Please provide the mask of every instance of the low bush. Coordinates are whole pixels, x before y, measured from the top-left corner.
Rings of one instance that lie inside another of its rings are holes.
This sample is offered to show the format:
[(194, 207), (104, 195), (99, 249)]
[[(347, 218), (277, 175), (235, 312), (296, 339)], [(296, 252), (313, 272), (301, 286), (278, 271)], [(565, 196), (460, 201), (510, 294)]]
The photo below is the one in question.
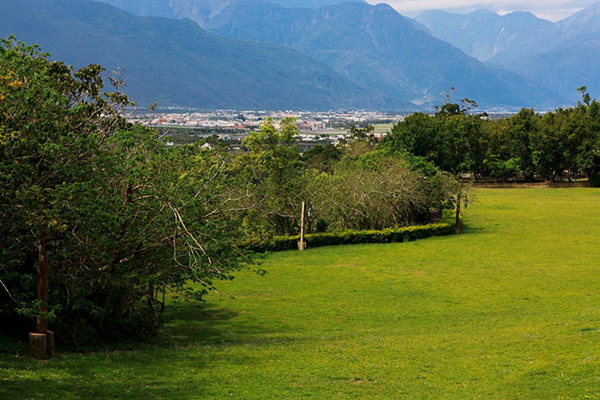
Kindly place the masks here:
[[(367, 230), (363, 231), (353, 230), (312, 234), (304, 235), (308, 248), (312, 248), (328, 246), (370, 243), (387, 243), (411, 241), (436, 236), (442, 236), (454, 233), (454, 229), (452, 225), (447, 223), (428, 224), (427, 225), (385, 229), (383, 230)], [(246, 245), (251, 249), (257, 252), (295, 250), (301, 237), (297, 236), (275, 236), (272, 241), (259, 244), (255, 243)]]

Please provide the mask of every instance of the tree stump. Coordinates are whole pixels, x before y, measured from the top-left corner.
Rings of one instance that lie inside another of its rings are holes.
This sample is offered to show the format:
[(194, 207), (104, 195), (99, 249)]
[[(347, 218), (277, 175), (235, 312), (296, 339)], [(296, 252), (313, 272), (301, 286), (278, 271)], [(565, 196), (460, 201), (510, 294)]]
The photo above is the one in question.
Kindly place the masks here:
[(48, 338), (47, 334), (43, 333), (29, 333), (29, 355), (33, 358), (39, 360), (46, 360), (48, 357)]

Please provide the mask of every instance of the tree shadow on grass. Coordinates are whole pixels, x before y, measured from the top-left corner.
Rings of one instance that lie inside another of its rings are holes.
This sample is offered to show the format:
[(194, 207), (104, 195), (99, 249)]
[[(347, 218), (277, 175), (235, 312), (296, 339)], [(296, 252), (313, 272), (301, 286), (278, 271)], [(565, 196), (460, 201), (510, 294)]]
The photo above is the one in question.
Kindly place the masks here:
[[(0, 369), (14, 369), (7, 377), (0, 376), (0, 398), (7, 399), (149, 399), (155, 398), (168, 399), (179, 399), (194, 398), (208, 394), (206, 389), (210, 383), (208, 375), (201, 372), (209, 367), (210, 358), (200, 353), (196, 353), (176, 356), (160, 352), (151, 354), (145, 351), (135, 351), (104, 354), (72, 356), (68, 359), (59, 359), (42, 362), (23, 360), (16, 366), (9, 360), (0, 359)], [(15, 367), (22, 366), (21, 372)], [(245, 362), (252, 363), (248, 358)]]
[(256, 320), (245, 318), (238, 318), (240, 313), (208, 303), (200, 306), (189, 304), (181, 306), (176, 310), (170, 313), (168, 322), (159, 333), (150, 343), (165, 348), (191, 346), (244, 345), (251, 344), (258, 345), (262, 344), (266, 345), (280, 343), (289, 339), (287, 334), (288, 330), (285, 326), (279, 325), (275, 329), (272, 325), (262, 324)]
[(462, 223), (461, 226), (461, 233), (468, 234), (482, 234), (490, 232), (488, 230), (484, 228), (479, 226), (475, 226), (467, 223)]
[(248, 319), (240, 319), (237, 312), (207, 304), (200, 306), (187, 304), (179, 306), (170, 313), (168, 322), (155, 338), (130, 350), (80, 353), (70, 352), (59, 353), (55, 359), (41, 362), (30, 359), (26, 356), (16, 356), (0, 355), (0, 399), (96, 399), (151, 399), (155, 398), (182, 399), (215, 396), (210, 390), (209, 370), (218, 362), (244, 366), (256, 365), (257, 361), (247, 352), (229, 352), (229, 347), (233, 346), (281, 344), (281, 333), (285, 334), (285, 328), (279, 327), (277, 332), (263, 328), (259, 323)]
[(187, 304), (182, 306), (178, 306), (175, 311), (171, 311), (167, 316), (167, 323), (163, 327), (155, 338), (150, 342), (156, 345), (164, 347), (194, 345), (206, 345), (222, 343), (230, 340), (232, 327), (235, 330), (241, 329), (246, 331), (250, 334), (260, 334), (259, 329), (255, 326), (236, 327), (239, 321), (231, 322), (237, 318), (239, 313), (223, 308), (217, 308), (210, 304), (199, 305)]

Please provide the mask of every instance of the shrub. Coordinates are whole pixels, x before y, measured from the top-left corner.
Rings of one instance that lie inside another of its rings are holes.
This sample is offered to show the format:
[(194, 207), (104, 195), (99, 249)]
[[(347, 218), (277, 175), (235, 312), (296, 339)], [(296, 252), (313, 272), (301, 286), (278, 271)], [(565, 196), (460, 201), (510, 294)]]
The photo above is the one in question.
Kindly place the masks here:
[(328, 223), (325, 219), (321, 218), (319, 218), (316, 223), (316, 232), (319, 233), (323, 233), (327, 231), (328, 229)]

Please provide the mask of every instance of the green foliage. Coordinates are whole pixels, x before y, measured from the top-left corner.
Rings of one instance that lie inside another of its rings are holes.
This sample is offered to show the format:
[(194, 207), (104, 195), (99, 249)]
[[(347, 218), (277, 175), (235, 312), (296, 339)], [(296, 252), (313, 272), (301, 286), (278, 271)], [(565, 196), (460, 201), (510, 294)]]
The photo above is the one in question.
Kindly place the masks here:
[(38, 247), (46, 236), (60, 239), (60, 247), (47, 250), (50, 263), (50, 312), (41, 315), (52, 320), (58, 335), (77, 344), (102, 339), (132, 338), (153, 333), (160, 324), (164, 306), (163, 293), (167, 291), (200, 300), (217, 280), (231, 279), (231, 272), (250, 259), (250, 255), (236, 246), (241, 237), (237, 200), (241, 185), (235, 181), (240, 174), (236, 165), (228, 160), (229, 155), (190, 146), (168, 149), (153, 130), (127, 124), (120, 111), (131, 104), (121, 91), (119, 77), (110, 77), (116, 91), (104, 91), (101, 66), (93, 65), (77, 70), (58, 62), (52, 62), (35, 47), (27, 46), (12, 39), (2, 41), (0, 48), (0, 184), (0, 217), (3, 222), (0, 226), (0, 328), (15, 332), (18, 323), (30, 323), (40, 305), (36, 295)]
[(301, 154), (307, 169), (312, 169), (332, 174), (335, 164), (341, 160), (343, 153), (340, 149), (330, 144), (323, 146), (316, 146)]
[[(440, 171), (427, 161), (408, 155), (415, 165), (408, 162), (400, 155), (383, 150), (373, 150), (374, 143), (369, 144), (366, 140), (354, 140), (350, 146), (341, 150), (331, 146), (313, 150), (301, 156), (295, 145), (294, 138), (299, 133), (293, 119), (284, 119), (278, 129), (272, 120), (266, 119), (258, 132), (253, 132), (244, 140), (243, 145), (248, 151), (236, 158), (235, 162), (247, 176), (248, 192), (255, 194), (248, 199), (244, 230), (254, 236), (253, 242), (260, 242), (268, 230), (277, 235), (291, 235), (299, 231), (300, 204), (304, 201), (311, 204), (313, 209), (313, 220), (323, 219), (330, 228), (342, 230), (351, 229), (368, 230), (410, 225), (427, 222), (430, 208), (441, 210), (449, 206), (448, 200), (455, 192), (455, 185), (452, 178)], [(366, 145), (359, 152), (357, 145)]]
[(350, 140), (355, 141), (361, 141), (366, 142), (372, 145), (376, 144), (376, 139), (374, 134), (375, 128), (373, 125), (369, 124), (363, 127), (360, 127), (354, 124), (352, 124), (347, 132), (350, 136)]
[(325, 219), (321, 218), (319, 218), (316, 222), (315, 228), (317, 233), (323, 233), (327, 231), (329, 226), (329, 225)]
[[(391, 228), (380, 230), (368, 230), (362, 231), (354, 230), (309, 234), (304, 236), (309, 248), (313, 248), (326, 246), (347, 245), (369, 243), (396, 243), (417, 240), (437, 236), (449, 235), (454, 233), (454, 229), (452, 225), (447, 223), (439, 223), (427, 225), (414, 226), (399, 228)], [(297, 236), (275, 236), (271, 242), (251, 246), (252, 250), (259, 252), (295, 250), (301, 237)]]
[(267, 227), (276, 234), (285, 234), (293, 232), (297, 227), (299, 215), (298, 208), (302, 201), (306, 184), (303, 175), (304, 171), (303, 164), (299, 151), (295, 146), (295, 136), (299, 133), (294, 119), (284, 119), (279, 129), (275, 127), (275, 121), (268, 119), (263, 122), (258, 132), (252, 132), (243, 140), (243, 145), (248, 151), (240, 155), (235, 161), (241, 171), (241, 175), (247, 184), (247, 193), (252, 193), (246, 200), (246, 207), (252, 210), (252, 218), (246, 218), (248, 231), (256, 230), (260, 231)]
[(484, 116), (469, 115), (467, 109), (456, 104), (448, 103), (433, 116), (419, 113), (408, 116), (394, 127), (390, 135), (383, 140), (382, 147), (392, 152), (412, 154), (416, 158), (432, 163), (443, 170), (455, 173), (470, 171), (479, 176), (491, 176), (504, 180), (521, 178), (531, 181), (537, 177), (553, 180), (566, 175), (570, 180), (577, 174), (590, 176), (600, 169), (600, 106), (597, 100), (592, 101), (584, 86), (580, 91), (583, 97), (583, 103), (579, 102), (577, 106), (540, 115), (529, 109), (524, 109), (509, 118), (496, 121), (485, 120)]
[(481, 137), (483, 121), (480, 116), (464, 114), (466, 112), (448, 110), (444, 107), (434, 117), (420, 112), (407, 117), (393, 128), (390, 135), (384, 138), (381, 146), (392, 151), (407, 152), (431, 162), (443, 170), (455, 173), (475, 169), (482, 164), (485, 156), (484, 142)]

